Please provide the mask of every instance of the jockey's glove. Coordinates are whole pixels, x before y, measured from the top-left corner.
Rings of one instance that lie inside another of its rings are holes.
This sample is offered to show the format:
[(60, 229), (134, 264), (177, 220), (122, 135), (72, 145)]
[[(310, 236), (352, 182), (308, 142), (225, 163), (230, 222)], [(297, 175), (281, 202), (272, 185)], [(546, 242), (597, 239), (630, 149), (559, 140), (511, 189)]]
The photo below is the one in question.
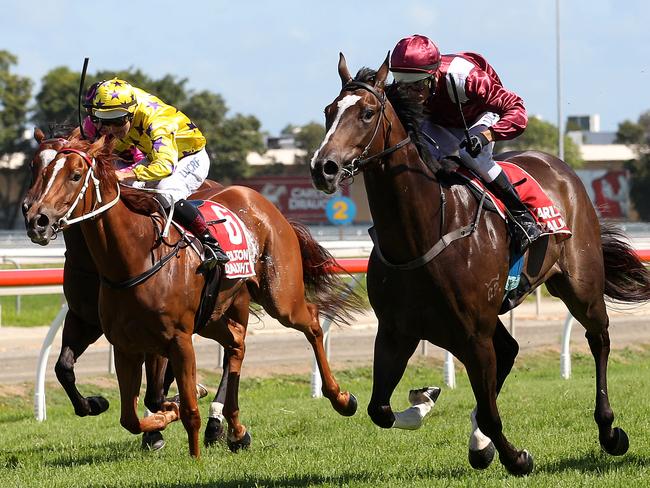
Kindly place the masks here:
[(481, 152), (484, 146), (488, 145), (490, 143), (486, 137), (482, 132), (483, 128), (478, 127), (470, 129), (469, 134), (469, 142), (465, 138), (460, 144), (459, 148), (464, 148), (471, 157), (476, 158)]

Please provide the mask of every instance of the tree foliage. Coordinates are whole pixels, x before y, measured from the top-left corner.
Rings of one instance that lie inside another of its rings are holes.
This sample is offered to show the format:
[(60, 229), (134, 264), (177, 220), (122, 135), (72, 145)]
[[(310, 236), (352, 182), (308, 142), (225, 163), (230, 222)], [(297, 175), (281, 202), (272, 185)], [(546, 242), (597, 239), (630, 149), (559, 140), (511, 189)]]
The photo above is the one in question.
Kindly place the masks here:
[(0, 50), (0, 154), (12, 153), (24, 149), (24, 142), (22, 138), (27, 118), (28, 105), (31, 94), (32, 82), (27, 78), (11, 73), (11, 67), (17, 64), (17, 57), (5, 50)]
[[(505, 150), (538, 150), (557, 155), (558, 151), (558, 132), (557, 127), (550, 123), (534, 117), (529, 118), (527, 127), (523, 134), (513, 140), (498, 142), (495, 148), (495, 153), (501, 152)], [(564, 136), (564, 159), (566, 163), (575, 168), (580, 167), (583, 162), (578, 147), (569, 137)]]

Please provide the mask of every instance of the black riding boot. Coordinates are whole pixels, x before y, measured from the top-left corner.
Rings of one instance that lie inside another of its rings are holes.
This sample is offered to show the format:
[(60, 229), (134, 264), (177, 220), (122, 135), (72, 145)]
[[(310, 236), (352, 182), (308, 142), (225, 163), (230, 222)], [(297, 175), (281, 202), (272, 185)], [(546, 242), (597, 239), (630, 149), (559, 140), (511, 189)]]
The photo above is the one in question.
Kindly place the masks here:
[(486, 187), (502, 201), (505, 205), (511, 221), (511, 229), (518, 242), (513, 246), (517, 254), (523, 254), (525, 251), (542, 233), (535, 219), (518, 195), (505, 173), (501, 172), (494, 181), (486, 184)]
[(204, 246), (206, 257), (197, 270), (203, 272), (211, 269), (220, 264), (226, 264), (230, 259), (220, 246), (218, 241), (212, 235), (209, 230), (208, 226), (200, 212), (191, 204), (185, 200), (181, 200), (175, 203), (174, 210), (174, 218), (182, 225), (193, 233)]

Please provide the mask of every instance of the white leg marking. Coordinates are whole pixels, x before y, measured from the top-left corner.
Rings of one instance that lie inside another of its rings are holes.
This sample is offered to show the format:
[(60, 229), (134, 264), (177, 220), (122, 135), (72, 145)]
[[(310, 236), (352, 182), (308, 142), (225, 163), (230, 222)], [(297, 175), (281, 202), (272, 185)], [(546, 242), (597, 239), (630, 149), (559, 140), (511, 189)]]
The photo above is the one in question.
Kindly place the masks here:
[(469, 443), (469, 450), (475, 451), (479, 451), (486, 448), (491, 442), (491, 439), (483, 434), (478, 427), (476, 419), (476, 408), (470, 413), (470, 418), (472, 426), (472, 432), (470, 436)]
[(332, 135), (336, 130), (342, 116), (346, 109), (354, 105), (361, 97), (357, 95), (347, 95), (338, 102), (337, 105), (338, 110), (334, 121), (332, 125), (326, 135), (319, 149), (315, 152), (311, 162), (311, 168), (313, 169), (316, 161), (321, 150), (325, 146)]
[(421, 427), (423, 420), (428, 413), (433, 409), (435, 402), (430, 399), (425, 395), (420, 395), (423, 401), (410, 407), (402, 412), (394, 412), (395, 421), (392, 427), (395, 428), (410, 430), (415, 430)]

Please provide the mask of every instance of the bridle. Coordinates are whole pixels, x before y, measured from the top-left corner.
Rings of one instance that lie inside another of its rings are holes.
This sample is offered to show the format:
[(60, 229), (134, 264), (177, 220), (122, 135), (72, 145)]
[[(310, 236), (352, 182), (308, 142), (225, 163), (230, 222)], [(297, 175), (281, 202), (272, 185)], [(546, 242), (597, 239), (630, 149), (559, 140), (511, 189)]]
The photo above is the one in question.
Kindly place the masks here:
[(385, 108), (387, 99), (385, 92), (380, 92), (371, 85), (364, 82), (353, 80), (349, 80), (341, 91), (352, 91), (362, 89), (371, 93), (378, 101), (380, 105), (380, 112), (371, 138), (360, 155), (349, 163), (342, 167), (343, 176), (342, 181), (353, 177), (365, 169), (371, 163), (378, 161), (407, 145), (411, 140), (409, 135), (404, 139), (396, 144), (373, 155), (367, 156), (370, 149), (378, 133), (384, 119), (388, 122), (385, 140), (388, 140), (393, 125), (386, 115)]
[[(100, 180), (94, 175), (95, 159), (90, 157), (88, 154), (80, 150), (64, 147), (57, 152), (57, 155), (77, 154), (85, 161), (88, 166), (88, 170), (83, 185), (74, 202), (70, 207), (64, 216), (59, 219), (52, 227), (55, 234), (67, 227), (75, 223), (90, 219), (104, 212), (116, 204), (120, 198), (120, 188), (118, 183), (117, 188), (117, 195), (114, 200), (100, 207), (96, 206), (102, 202), (100, 187)], [(95, 189), (96, 198), (94, 206), (92, 211), (75, 218), (70, 219), (70, 217), (77, 206), (84, 197), (89, 185), (91, 178)]]

